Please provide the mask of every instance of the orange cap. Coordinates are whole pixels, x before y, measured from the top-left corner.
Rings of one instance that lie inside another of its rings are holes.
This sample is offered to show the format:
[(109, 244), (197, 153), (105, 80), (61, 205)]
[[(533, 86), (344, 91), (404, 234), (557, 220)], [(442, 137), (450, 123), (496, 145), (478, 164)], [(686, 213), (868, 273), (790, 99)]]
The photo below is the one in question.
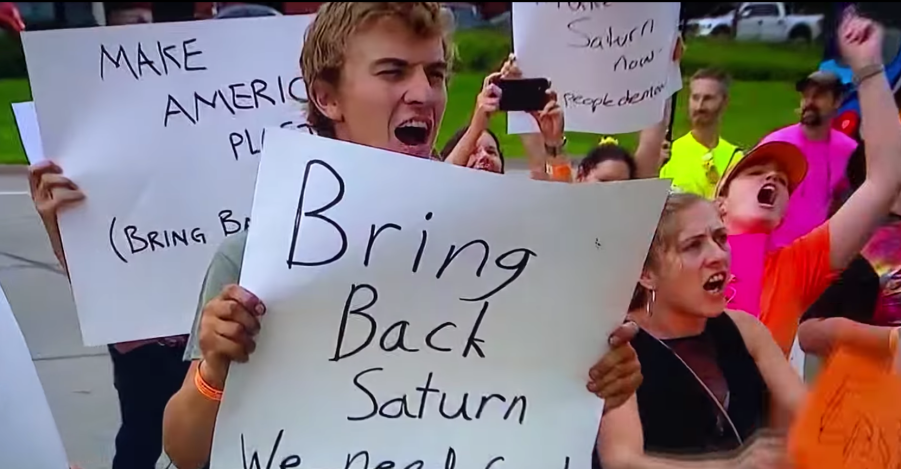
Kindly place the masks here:
[(808, 168), (806, 157), (796, 145), (787, 142), (771, 141), (755, 147), (734, 165), (727, 169), (725, 173), (716, 186), (715, 194), (718, 198), (737, 175), (749, 168), (770, 161), (774, 161), (780, 166), (787, 176), (789, 193), (793, 192), (803, 180), (806, 175)]

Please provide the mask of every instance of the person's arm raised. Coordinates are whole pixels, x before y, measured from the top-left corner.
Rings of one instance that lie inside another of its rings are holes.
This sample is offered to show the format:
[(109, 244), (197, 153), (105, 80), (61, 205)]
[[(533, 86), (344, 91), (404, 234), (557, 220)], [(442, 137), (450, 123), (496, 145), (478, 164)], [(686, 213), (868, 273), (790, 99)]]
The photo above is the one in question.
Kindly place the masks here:
[(882, 28), (871, 20), (854, 16), (848, 16), (843, 19), (839, 33), (839, 42), (843, 55), (854, 71), (859, 82), (858, 89), (862, 118), (862, 137), (866, 144), (866, 180), (829, 221), (830, 241), (830, 264), (833, 269), (841, 269), (847, 266), (865, 245), (882, 219), (889, 211), (901, 188), (901, 124), (893, 95), (882, 69)]
[(671, 113), (671, 104), (673, 96), (665, 101), (665, 110), (663, 119), (658, 123), (641, 131), (639, 135), (639, 141), (634, 155), (636, 166), (636, 179), (651, 178), (655, 178), (659, 177), (660, 169), (663, 164), (663, 152), (666, 135)]
[[(659, 177), (660, 169), (664, 162), (664, 152), (669, 149), (664, 147), (667, 132), (672, 115), (672, 104), (677, 95), (673, 95), (664, 102), (664, 116), (660, 122), (641, 131), (639, 137), (639, 142), (634, 154), (636, 165), (636, 179)], [(676, 66), (681, 66), (681, 59), (684, 53), (684, 43), (681, 36), (678, 36), (673, 49), (672, 60)]]
[(471, 155), (475, 152), (479, 138), (488, 127), (491, 116), (499, 109), (500, 101), (500, 89), (493, 83), (502, 73), (493, 73), (484, 78), (483, 87), (478, 96), (472, 119), (466, 131), (448, 155), (444, 162), (460, 166), (467, 166)]
[[(565, 140), (564, 135), (564, 119), (563, 112), (557, 101), (557, 94), (550, 88), (547, 93), (548, 99), (544, 109), (540, 111), (529, 113), (535, 121), (539, 128), (539, 133), (519, 134), (526, 154), (531, 178), (537, 180), (551, 180), (553, 176), (548, 173), (548, 163), (565, 156), (561, 154)], [(502, 79), (520, 79), (524, 76), (518, 65), (514, 54), (510, 54), (500, 73)], [(547, 154), (550, 149), (554, 149), (555, 155)]]

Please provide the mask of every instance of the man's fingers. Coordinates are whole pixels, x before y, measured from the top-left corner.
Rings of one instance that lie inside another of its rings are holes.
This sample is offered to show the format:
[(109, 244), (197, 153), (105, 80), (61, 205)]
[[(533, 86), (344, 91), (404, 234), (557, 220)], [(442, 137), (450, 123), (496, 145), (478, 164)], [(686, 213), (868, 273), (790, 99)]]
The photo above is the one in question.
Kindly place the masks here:
[(58, 173), (44, 173), (38, 182), (40, 188), (47, 189), (64, 188), (74, 190), (79, 190), (75, 183), (68, 178)]
[(615, 367), (609, 372), (603, 375), (594, 383), (598, 393), (604, 396), (608, 396), (614, 394), (619, 382), (627, 381), (636, 376), (641, 376), (641, 369), (640, 365), (637, 361), (622, 363)]
[(35, 198), (36, 203), (35, 207), (39, 214), (43, 216), (56, 214), (63, 209), (75, 203), (82, 201), (85, 197), (83, 193), (79, 191), (75, 191), (67, 189), (56, 189), (49, 198), (45, 197)]
[(505, 73), (509, 73), (512, 68), (516, 66), (516, 57), (514, 53), (510, 53), (504, 63), (501, 71)]
[(229, 299), (237, 302), (246, 308), (249, 313), (259, 316), (265, 313), (265, 307), (260, 299), (240, 286), (232, 284), (228, 286), (222, 291), (222, 299)]
[(515, 55), (511, 53), (508, 57), (507, 61), (503, 64), (501, 71), (503, 77), (506, 78), (516, 79), (521, 77), (522, 73), (520, 69), (517, 64)]
[(62, 202), (71, 202), (83, 200), (85, 197), (84, 193), (79, 190), (75, 189), (63, 188), (53, 190), (52, 195), (53, 199)]
[(53, 162), (48, 160), (45, 160), (36, 164), (29, 166), (28, 171), (28, 177), (31, 190), (33, 194), (38, 190), (42, 178), (49, 173), (62, 173), (61, 168)]
[(640, 386), (643, 380), (643, 376), (639, 373), (620, 379), (601, 389), (595, 392), (598, 397), (610, 401), (619, 401), (620, 404), (629, 398), (634, 391)]
[(217, 321), (214, 326), (216, 335), (237, 343), (243, 342), (245, 336), (247, 332), (243, 325), (237, 322), (225, 321)]
[(639, 330), (638, 325), (632, 321), (627, 321), (615, 329), (609, 337), (608, 341), (611, 347), (618, 347), (631, 341), (637, 334)]
[(28, 170), (30, 175), (34, 175), (39, 177), (46, 173), (61, 173), (62, 171), (58, 165), (52, 161), (48, 160), (44, 160), (40, 162), (33, 165), (29, 166)]
[(249, 355), (255, 348), (255, 343), (254, 339), (241, 324), (234, 322), (219, 321), (215, 327), (215, 350), (220, 351), (235, 360), (241, 361), (245, 361)]
[(600, 381), (602, 377), (609, 373), (616, 364), (623, 360), (624, 354), (616, 350), (612, 350), (604, 355), (601, 360), (592, 367), (589, 372), (590, 381), (596, 382)]
[(545, 117), (554, 113), (555, 109), (559, 109), (559, 104), (557, 101), (557, 95), (555, 91), (551, 90), (547, 90), (546, 95), (546, 100), (544, 108), (539, 112), (539, 117)]
[(243, 305), (233, 300), (226, 300), (224, 307), (225, 310), (222, 319), (238, 325), (250, 335), (255, 335), (259, 332), (260, 326), (259, 320), (251, 312), (247, 311)]
[(234, 341), (224, 336), (217, 335), (214, 339), (214, 343), (212, 349), (223, 356), (231, 360), (243, 363), (247, 361), (249, 356), (243, 343)]
[(629, 347), (610, 352), (598, 363), (590, 370), (589, 374), (590, 380), (594, 383), (596, 387), (600, 388), (612, 381), (628, 375), (635, 372), (640, 372), (640, 364), (634, 351)]
[(502, 72), (494, 72), (485, 77), (483, 81), (483, 89), (487, 90), (491, 86), (502, 76)]
[(56, 212), (77, 202), (84, 200), (85, 196), (81, 191), (65, 189), (58, 189), (52, 192), (52, 198), (51, 202), (53, 211)]
[(605, 375), (610, 373), (614, 368), (628, 362), (638, 362), (636, 351), (629, 345), (620, 347), (613, 348), (604, 355), (601, 360), (592, 367), (589, 374), (593, 380), (598, 381), (602, 379)]
[(502, 93), (502, 89), (498, 86), (492, 83), (485, 88), (486, 94), (489, 98), (500, 99)]

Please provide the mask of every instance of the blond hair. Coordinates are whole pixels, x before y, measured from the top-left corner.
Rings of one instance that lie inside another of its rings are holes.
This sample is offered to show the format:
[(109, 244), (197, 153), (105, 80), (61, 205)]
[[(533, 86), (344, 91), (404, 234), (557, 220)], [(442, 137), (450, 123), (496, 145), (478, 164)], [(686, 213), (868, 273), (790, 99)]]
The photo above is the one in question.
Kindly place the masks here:
[(345, 59), (345, 53), (348, 41), (355, 33), (386, 17), (399, 20), (415, 34), (423, 38), (441, 37), (444, 48), (444, 57), (450, 69), (455, 53), (450, 36), (453, 19), (439, 2), (326, 2), (321, 5), (315, 18), (307, 30), (301, 54), (300, 65), (308, 96), (307, 119), (310, 126), (321, 135), (334, 137), (334, 123), (319, 110), (312, 98), (313, 85), (320, 80), (332, 85), (337, 85)]
[[(682, 228), (678, 216), (681, 212), (699, 203), (711, 203), (695, 193), (671, 193), (668, 197), (664, 207), (647, 256), (643, 266), (644, 270), (659, 268), (661, 258), (672, 250), (678, 242), (679, 233)], [(650, 292), (639, 283), (635, 287), (629, 309), (631, 311), (645, 307), (650, 300)]]

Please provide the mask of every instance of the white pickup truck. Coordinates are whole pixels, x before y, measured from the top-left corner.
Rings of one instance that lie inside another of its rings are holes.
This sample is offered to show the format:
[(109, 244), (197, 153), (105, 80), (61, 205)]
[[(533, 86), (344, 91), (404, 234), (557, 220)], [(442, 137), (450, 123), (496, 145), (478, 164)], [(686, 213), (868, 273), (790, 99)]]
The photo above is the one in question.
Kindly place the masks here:
[(747, 2), (739, 5), (738, 9), (715, 17), (692, 19), (687, 22), (688, 33), (700, 36), (734, 37), (738, 40), (752, 40), (770, 42), (803, 41), (808, 42), (818, 38), (822, 32), (824, 15), (800, 15), (788, 14), (785, 2)]

